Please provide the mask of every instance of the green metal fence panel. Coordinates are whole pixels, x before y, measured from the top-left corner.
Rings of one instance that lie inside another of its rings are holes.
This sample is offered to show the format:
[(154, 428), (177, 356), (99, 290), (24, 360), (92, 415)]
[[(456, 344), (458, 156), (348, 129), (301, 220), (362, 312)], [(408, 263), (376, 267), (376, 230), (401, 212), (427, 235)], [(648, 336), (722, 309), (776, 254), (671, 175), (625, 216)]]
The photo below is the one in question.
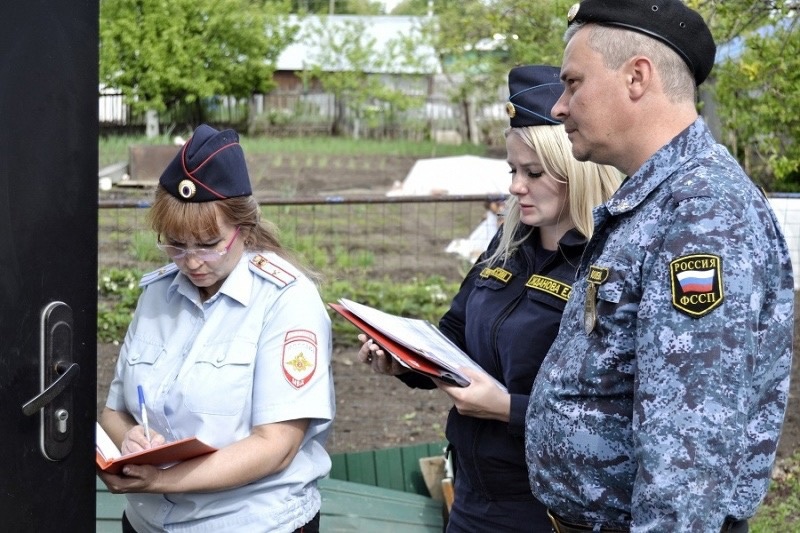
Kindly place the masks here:
[(442, 455), (447, 442), (443, 441), (435, 443), (430, 443), (362, 452), (351, 452), (332, 456), (332, 469), (329, 478), (358, 483), (411, 493), (429, 496), (424, 480), (419, 462), (420, 458)]
[(353, 453), (348, 459), (347, 468), (348, 476), (346, 480), (369, 485), (378, 486), (375, 457), (375, 452), (370, 451)]
[[(405, 463), (402, 452), (400, 448), (389, 448), (391, 449), (379, 450), (374, 451), (374, 461), (376, 473), (376, 486), (395, 490), (406, 491), (407, 487), (405, 480), (407, 469), (414, 467)], [(420, 494), (426, 494), (413, 491), (408, 491)]]
[[(376, 531), (383, 533), (437, 533), (443, 530), (443, 503), (415, 494), (345, 481), (332, 479), (324, 479), (318, 482), (322, 496), (321, 521), (322, 530), (328, 533), (345, 533)], [(121, 533), (121, 519), (126, 501), (124, 495), (110, 493), (98, 477), (96, 484), (96, 533)]]

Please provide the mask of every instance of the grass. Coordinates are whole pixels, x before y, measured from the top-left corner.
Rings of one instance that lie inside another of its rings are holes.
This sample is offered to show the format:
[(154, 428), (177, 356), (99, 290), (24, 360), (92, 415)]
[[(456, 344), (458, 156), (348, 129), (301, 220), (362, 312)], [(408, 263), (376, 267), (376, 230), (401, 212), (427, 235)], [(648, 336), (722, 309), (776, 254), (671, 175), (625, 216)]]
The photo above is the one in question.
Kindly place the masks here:
[(800, 449), (792, 457), (779, 464), (768, 494), (764, 502), (758, 510), (755, 517), (750, 521), (750, 533), (796, 532), (800, 530)]
[[(487, 147), (469, 144), (455, 145), (440, 144), (429, 141), (419, 142), (399, 140), (380, 140), (320, 137), (290, 138), (282, 138), (248, 137), (240, 133), (240, 142), (246, 154), (262, 154), (288, 157), (298, 165), (305, 161), (326, 161), (325, 157), (334, 156), (338, 157), (372, 155), (415, 157), (423, 158), (462, 155), (484, 155)], [(143, 136), (115, 136), (101, 137), (99, 141), (99, 168), (127, 160), (129, 146), (135, 144), (173, 144), (173, 136), (165, 134), (149, 139)]]

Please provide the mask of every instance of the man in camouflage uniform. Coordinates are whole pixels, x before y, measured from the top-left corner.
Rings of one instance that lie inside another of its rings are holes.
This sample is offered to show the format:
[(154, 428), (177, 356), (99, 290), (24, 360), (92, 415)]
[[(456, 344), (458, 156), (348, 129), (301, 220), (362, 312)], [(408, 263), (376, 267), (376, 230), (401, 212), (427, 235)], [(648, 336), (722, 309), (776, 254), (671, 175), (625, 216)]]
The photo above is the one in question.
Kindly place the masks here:
[(595, 211), (596, 229), (586, 251), (556, 339), (534, 383), (526, 419), (526, 455), (533, 493), (549, 507), (555, 531), (742, 532), (767, 491), (786, 405), (792, 356), (793, 280), (788, 249), (766, 198), (713, 136), (695, 110), (696, 88), (711, 72), (716, 45), (701, 17), (677, 0), (585, 0), (572, 8), (561, 75), (566, 90), (551, 113), (564, 122), (577, 159), (612, 164), (628, 176), (612, 199)]

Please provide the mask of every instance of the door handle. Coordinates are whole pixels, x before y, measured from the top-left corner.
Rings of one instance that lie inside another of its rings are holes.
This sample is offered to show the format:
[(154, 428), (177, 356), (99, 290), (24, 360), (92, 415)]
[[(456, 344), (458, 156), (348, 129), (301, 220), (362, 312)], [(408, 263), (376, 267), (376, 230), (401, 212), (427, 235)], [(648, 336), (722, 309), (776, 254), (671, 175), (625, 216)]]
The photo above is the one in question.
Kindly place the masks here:
[(56, 372), (60, 375), (54, 382), (38, 395), (27, 402), (22, 407), (23, 413), (27, 416), (32, 416), (51, 402), (67, 388), (80, 373), (80, 366), (76, 363), (72, 363), (68, 365), (60, 361), (56, 366)]
[(74, 361), (73, 346), (73, 316), (71, 308), (63, 302), (51, 302), (42, 311), (40, 327), (40, 392), (22, 406), (23, 415), (30, 416), (40, 413), (40, 446), (42, 454), (48, 459), (55, 461), (63, 459), (70, 453), (73, 444), (74, 424), (73, 405), (74, 385), (80, 374), (80, 366)]

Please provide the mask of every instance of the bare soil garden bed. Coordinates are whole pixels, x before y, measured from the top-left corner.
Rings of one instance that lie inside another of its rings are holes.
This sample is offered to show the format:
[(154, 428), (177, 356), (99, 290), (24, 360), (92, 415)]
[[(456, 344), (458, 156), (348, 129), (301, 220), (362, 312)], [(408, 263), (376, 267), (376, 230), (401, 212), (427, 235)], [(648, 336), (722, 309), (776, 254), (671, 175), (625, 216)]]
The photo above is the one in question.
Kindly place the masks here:
[[(337, 412), (329, 448), (332, 453), (368, 450), (444, 440), (444, 427), (450, 404), (439, 391), (411, 390), (397, 380), (376, 375), (356, 361), (356, 350), (336, 344), (333, 367), (337, 399)], [(292, 195), (305, 196), (322, 194), (383, 193), (397, 181), (401, 182), (415, 161), (407, 157), (378, 157), (310, 159), (291, 156), (278, 161), (274, 158), (251, 158), (248, 162), (257, 195), (271, 196)], [(800, 364), (794, 363), (790, 403), (779, 452), (784, 459), (800, 448)], [(98, 344), (98, 412), (104, 402), (119, 348), (112, 344)], [(127, 195), (149, 198), (148, 191), (123, 192), (114, 190), (105, 195), (109, 198), (121, 198)], [(438, 242), (429, 245), (441, 246)]]

